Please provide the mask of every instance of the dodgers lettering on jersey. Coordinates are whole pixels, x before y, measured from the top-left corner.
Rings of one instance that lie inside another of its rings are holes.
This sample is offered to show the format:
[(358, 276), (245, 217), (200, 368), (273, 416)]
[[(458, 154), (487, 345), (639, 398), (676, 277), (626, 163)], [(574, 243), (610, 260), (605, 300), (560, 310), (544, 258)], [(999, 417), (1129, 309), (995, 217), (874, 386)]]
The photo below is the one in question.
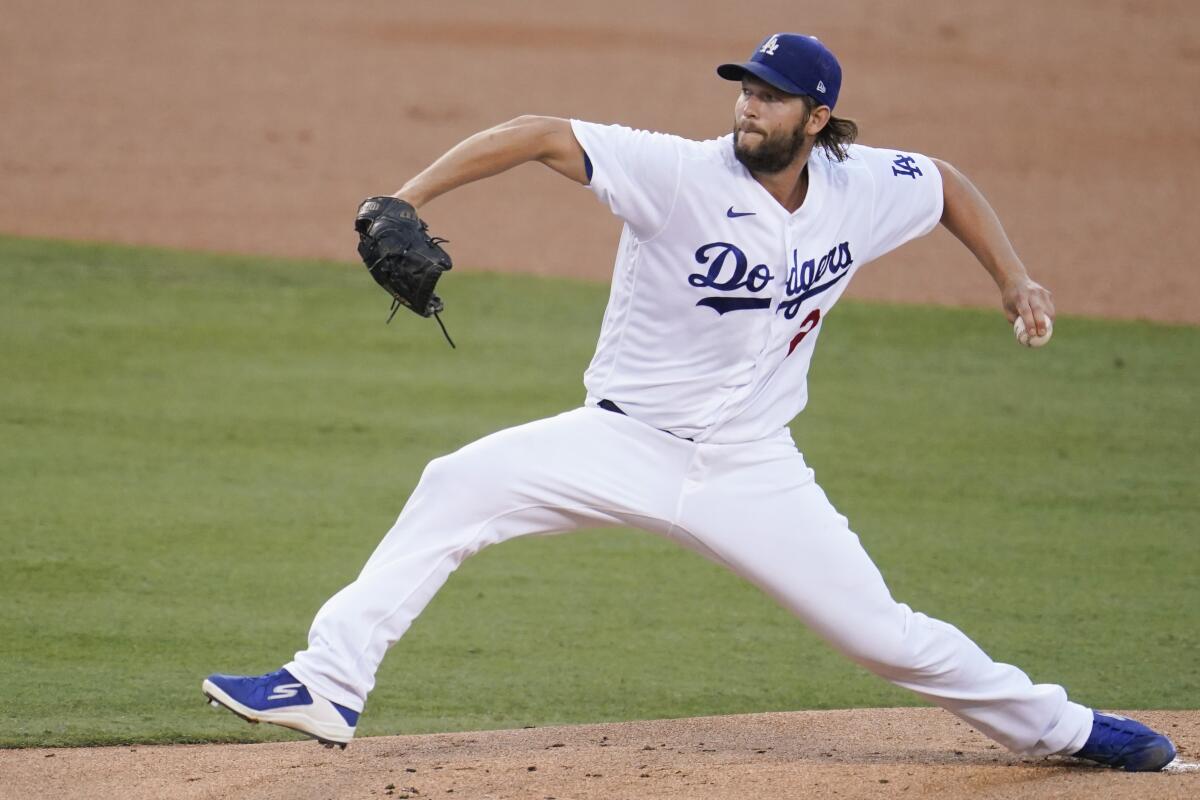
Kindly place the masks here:
[(807, 372), (822, 323), (858, 268), (935, 227), (942, 213), (942, 176), (925, 155), (853, 145), (848, 160), (839, 164), (817, 149), (809, 159), (809, 188), (804, 204), (793, 214), (781, 206), (733, 156), (731, 135), (701, 143), (669, 135), (574, 120), (571, 127), (593, 165), (589, 188), (625, 223), (617, 251), (611, 291), (595, 355), (584, 377), (589, 405), (608, 398), (638, 420), (696, 441), (741, 443), (776, 435), (807, 403)]

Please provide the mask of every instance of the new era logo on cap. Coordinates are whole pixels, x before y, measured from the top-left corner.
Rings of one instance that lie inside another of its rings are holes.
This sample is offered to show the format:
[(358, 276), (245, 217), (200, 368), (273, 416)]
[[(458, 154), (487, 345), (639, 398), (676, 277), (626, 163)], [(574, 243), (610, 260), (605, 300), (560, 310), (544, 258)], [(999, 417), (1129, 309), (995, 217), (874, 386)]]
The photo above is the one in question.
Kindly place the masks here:
[(793, 33), (775, 33), (765, 39), (747, 62), (722, 64), (717, 69), (718, 74), (727, 80), (740, 81), (747, 73), (789, 94), (810, 96), (832, 109), (836, 103), (841, 83), (841, 67), (833, 53), (815, 37)]

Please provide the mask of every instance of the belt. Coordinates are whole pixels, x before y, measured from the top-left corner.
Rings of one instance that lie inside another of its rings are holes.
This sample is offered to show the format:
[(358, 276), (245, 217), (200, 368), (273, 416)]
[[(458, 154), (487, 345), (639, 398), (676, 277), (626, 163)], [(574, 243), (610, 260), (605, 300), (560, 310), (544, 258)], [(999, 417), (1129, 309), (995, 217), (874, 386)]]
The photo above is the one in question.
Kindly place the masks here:
[[(610, 400), (603, 399), (598, 402), (598, 407), (604, 410), (622, 415), (627, 416), (626, 412)], [(664, 429), (656, 429), (668, 434), (687, 441), (694, 441), (692, 438), (680, 436)]]

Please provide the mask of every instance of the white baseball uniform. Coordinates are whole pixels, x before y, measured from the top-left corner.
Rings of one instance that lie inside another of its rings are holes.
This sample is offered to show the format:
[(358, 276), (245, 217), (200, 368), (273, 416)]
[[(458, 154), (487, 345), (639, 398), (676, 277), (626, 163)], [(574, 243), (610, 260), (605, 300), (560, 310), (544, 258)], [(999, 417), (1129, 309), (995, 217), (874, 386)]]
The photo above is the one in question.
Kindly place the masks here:
[(859, 267), (935, 227), (942, 213), (942, 184), (937, 167), (925, 156), (856, 146), (842, 164), (816, 149), (809, 161), (809, 188), (801, 209), (789, 214), (735, 159), (730, 136), (701, 143), (663, 134), (573, 121), (572, 127), (589, 160), (590, 189), (624, 221), (610, 295), (595, 356), (585, 375), (585, 407), (493, 434), (430, 463), (395, 524), (354, 581), (323, 605), (310, 630), (309, 645), (286, 667), (315, 692), (361, 711), (381, 660), (462, 561), (484, 547), (517, 537), (601, 526), (633, 526), (670, 538), (754, 582), (851, 660), (949, 710), (1012, 750), (1035, 755), (1075, 752), (1085, 743), (1093, 716), (1056, 685), (1035, 685), (1016, 667), (995, 662), (958, 630), (896, 602), (853, 531), (826, 498), (793, 441), (786, 424), (806, 405), (806, 373), (823, 320)]

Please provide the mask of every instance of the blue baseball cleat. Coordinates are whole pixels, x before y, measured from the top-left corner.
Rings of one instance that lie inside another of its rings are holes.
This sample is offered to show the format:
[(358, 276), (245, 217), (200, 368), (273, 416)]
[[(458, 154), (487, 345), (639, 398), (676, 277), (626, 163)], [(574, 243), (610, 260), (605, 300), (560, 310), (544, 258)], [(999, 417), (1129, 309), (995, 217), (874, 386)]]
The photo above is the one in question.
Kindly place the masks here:
[(265, 722), (292, 729), (314, 738), (328, 747), (338, 746), (344, 749), (354, 736), (359, 713), (327, 700), (312, 692), (284, 668), (275, 672), (260, 676), (240, 676), (213, 674), (203, 681), (202, 690), (214, 706), (222, 706), (251, 723)]
[(1136, 721), (1117, 715), (1093, 711), (1093, 725), (1091, 733), (1083, 748), (1072, 755), (1077, 758), (1087, 759), (1128, 771), (1160, 771), (1176, 757), (1176, 749), (1167, 737)]

